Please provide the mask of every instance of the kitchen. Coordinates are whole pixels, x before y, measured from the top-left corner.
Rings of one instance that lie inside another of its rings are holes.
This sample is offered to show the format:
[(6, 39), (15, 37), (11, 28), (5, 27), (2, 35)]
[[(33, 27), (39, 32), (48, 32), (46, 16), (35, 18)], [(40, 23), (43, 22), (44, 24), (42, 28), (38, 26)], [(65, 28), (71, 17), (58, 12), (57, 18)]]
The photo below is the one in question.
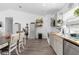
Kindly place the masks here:
[[(7, 33), (7, 32), (10, 33), (11, 35), (13, 35), (12, 39), (14, 37), (16, 37), (17, 36), (18, 38), (17, 39), (18, 39), (16, 44), (16, 42), (14, 42), (16, 45), (15, 45), (15, 49), (17, 54), (16, 55), (18, 55), (18, 54), (23, 55), (24, 53), (25, 55), (29, 55), (30, 54), (30, 55), (32, 54), (32, 55), (34, 54), (34, 55), (40, 55), (41, 54), (41, 55), (44, 55), (45, 54), (45, 55), (79, 55), (79, 50), (78, 49), (79, 48), (79, 40), (78, 39), (79, 39), (79, 33), (78, 32), (79, 32), (79, 3), (2, 3), (2, 4), (0, 3), (0, 7), (2, 8), (0, 9), (0, 35), (5, 35), (5, 33)], [(2, 49), (5, 47), (8, 46), (8, 42), (5, 42), (6, 40), (3, 42), (4, 39), (2, 40), (2, 37), (0, 37), (1, 39), (0, 39), (1, 41), (0, 41), (0, 52), (2, 52)], [(28, 24), (28, 27), (26, 27), (26, 28), (28, 28), (28, 36), (27, 37), (28, 37), (28, 39), (26, 39), (26, 37), (25, 37), (24, 32), (22, 31), (23, 30), (23, 28), (25, 29), (26, 24)], [(19, 39), (24, 39), (25, 41), (22, 41), (22, 43), (20, 44)], [(22, 48), (23, 51), (21, 51), (20, 47)], [(31, 48), (33, 48), (33, 50), (30, 51)], [(7, 36), (8, 34), (6, 34)], [(15, 34), (17, 34), (16, 36)], [(23, 35), (22, 37), (21, 35)], [(26, 43), (25, 41), (27, 41)], [(33, 47), (32, 45), (34, 45)], [(24, 48), (26, 49), (24, 50)], [(53, 50), (53, 52), (51, 50)], [(9, 53), (11, 55), (11, 53)], [(29, 50), (29, 53), (28, 50)], [(37, 51), (37, 52), (34, 52)], [(28, 42), (28, 44), (27, 43)], [(22, 45), (20, 46), (20, 45)], [(44, 48), (42, 49), (42, 48)], [(43, 49), (45, 49), (43, 50)], [(3, 7), (2, 6), (3, 6)], [(56, 6), (57, 6), (57, 7)], [(15, 38), (16, 39), (16, 38)], [(25, 39), (26, 39), (26, 40)], [(26, 47), (27, 46), (27, 47)], [(19, 47), (19, 48), (18, 47)], [(17, 48), (18, 48), (18, 49)], [(35, 50), (34, 49), (35, 49)]]
[(78, 15), (77, 11), (78, 13), (78, 5), (74, 7), (72, 6), (70, 10), (65, 13), (64, 13), (62, 17), (63, 17), (63, 19), (62, 21), (60, 16), (59, 20), (61, 21), (56, 20), (55, 23), (55, 28), (59, 29), (60, 32), (53, 32), (49, 33), (49, 34), (50, 38), (49, 36), (50, 40), (50, 44), (53, 48), (55, 50), (56, 54), (61, 55), (79, 55), (79, 49), (78, 51), (79, 47), (79, 39), (78, 41), (79, 37), (79, 24), (78, 17), (79, 19)]

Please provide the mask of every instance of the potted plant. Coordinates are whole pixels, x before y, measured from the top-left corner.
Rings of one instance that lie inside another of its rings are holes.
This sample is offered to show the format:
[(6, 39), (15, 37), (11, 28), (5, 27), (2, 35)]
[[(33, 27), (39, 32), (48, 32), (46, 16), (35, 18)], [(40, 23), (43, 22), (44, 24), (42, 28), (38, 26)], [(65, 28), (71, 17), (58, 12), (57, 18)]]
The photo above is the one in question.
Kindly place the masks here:
[(79, 16), (79, 8), (77, 8), (74, 12), (75, 17), (76, 16)]
[(64, 21), (60, 19), (56, 21), (56, 24), (58, 27), (62, 26), (63, 22)]

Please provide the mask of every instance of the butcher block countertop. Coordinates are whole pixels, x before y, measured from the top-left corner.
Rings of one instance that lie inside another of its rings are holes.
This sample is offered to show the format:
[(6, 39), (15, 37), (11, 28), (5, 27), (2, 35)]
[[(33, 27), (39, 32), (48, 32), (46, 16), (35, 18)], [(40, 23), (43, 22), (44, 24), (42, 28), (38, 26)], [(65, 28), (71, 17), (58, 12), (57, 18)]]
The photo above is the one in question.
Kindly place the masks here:
[(56, 35), (64, 39), (65, 40), (70, 42), (78, 46), (79, 46), (79, 40), (77, 38), (77, 40), (74, 38), (70, 36), (64, 35), (60, 33), (54, 32), (50, 32), (51, 35)]

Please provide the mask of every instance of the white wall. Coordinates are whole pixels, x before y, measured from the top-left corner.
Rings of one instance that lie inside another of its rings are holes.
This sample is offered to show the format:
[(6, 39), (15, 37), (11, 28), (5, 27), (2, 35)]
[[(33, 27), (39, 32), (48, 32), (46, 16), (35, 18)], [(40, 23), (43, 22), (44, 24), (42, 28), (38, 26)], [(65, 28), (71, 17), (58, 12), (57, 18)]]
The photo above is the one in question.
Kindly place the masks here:
[[(30, 22), (35, 22), (37, 16), (41, 16), (39, 15), (37, 15), (24, 12), (20, 11), (12, 10), (4, 10), (6, 11), (1, 11), (0, 14), (0, 21), (4, 22), (3, 23), (3, 29), (2, 27), (3, 30), (1, 31), (5, 32), (5, 17), (13, 17), (14, 24), (16, 22), (17, 22), (21, 23), (23, 28), (24, 26), (25, 28), (25, 24), (28, 23), (30, 24)], [(47, 38), (47, 33), (52, 31), (52, 28), (50, 26), (50, 21), (51, 23), (50, 18), (54, 15), (45, 15), (47, 16), (40, 15), (43, 16), (43, 20), (44, 24), (43, 22), (43, 27), (39, 28), (41, 27), (37, 28), (37, 32), (36, 30), (37, 34), (40, 32), (44, 33), (43, 34), (43, 37), (46, 38)], [(38, 37), (38, 35), (35, 36)]]
[(4, 10), (6, 11), (1, 11), (0, 14), (0, 21), (4, 22), (3, 23), (3, 27), (1, 29), (0, 27), (1, 30), (0, 31), (1, 31), (5, 32), (5, 17), (13, 17), (13, 23), (17, 22), (20, 23), (21, 23), (23, 29), (24, 26), (25, 28), (26, 23), (34, 22), (36, 19), (36, 17), (39, 15), (29, 14), (31, 13), (26, 13), (21, 11), (11, 10)]
[(37, 29), (37, 33), (43, 33), (43, 37), (46, 38), (47, 38), (47, 33), (51, 31), (50, 22), (50, 17), (52, 16), (48, 15), (45, 15), (47, 16), (43, 16), (43, 26), (42, 27), (38, 27)]

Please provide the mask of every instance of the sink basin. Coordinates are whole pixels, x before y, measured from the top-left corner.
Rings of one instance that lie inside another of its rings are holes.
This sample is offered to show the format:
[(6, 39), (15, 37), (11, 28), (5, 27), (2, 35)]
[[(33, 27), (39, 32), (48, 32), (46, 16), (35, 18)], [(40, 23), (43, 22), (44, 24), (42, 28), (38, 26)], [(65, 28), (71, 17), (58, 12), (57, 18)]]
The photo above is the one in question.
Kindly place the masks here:
[(79, 40), (79, 34), (70, 34), (71, 37), (75, 40)]
[(77, 34), (70, 34), (71, 37), (76, 37)]

